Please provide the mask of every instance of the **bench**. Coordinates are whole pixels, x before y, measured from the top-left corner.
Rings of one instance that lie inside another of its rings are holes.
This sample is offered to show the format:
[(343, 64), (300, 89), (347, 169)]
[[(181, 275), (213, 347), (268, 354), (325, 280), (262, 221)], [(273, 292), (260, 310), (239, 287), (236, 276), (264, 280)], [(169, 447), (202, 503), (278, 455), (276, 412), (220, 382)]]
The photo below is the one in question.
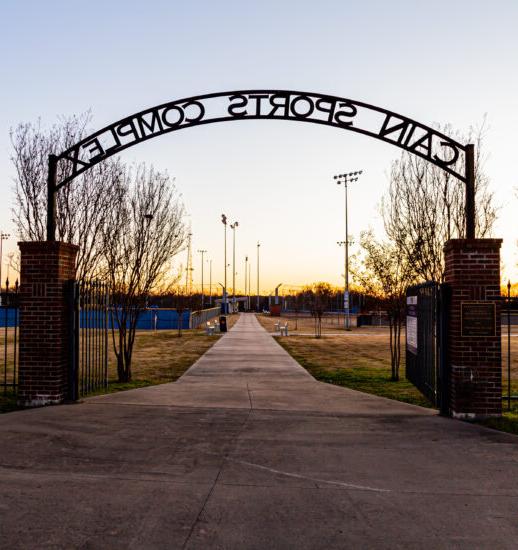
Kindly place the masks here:
[(280, 335), (283, 336), (288, 336), (288, 322), (287, 322), (283, 325), (285, 326), (280, 327)]
[(214, 334), (214, 331), (215, 327), (211, 325), (209, 321), (207, 321), (205, 329), (206, 334), (210, 336)]
[(274, 327), (275, 332), (278, 332), (280, 329), (280, 322), (275, 322)]

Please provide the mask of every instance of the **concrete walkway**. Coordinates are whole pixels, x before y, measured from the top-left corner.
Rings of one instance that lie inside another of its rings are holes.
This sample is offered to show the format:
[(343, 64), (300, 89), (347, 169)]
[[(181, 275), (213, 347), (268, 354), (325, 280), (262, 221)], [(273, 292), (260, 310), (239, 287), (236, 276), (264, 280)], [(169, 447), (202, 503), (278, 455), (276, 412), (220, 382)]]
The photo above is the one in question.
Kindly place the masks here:
[(88, 399), (82, 404), (11, 413), (0, 416), (0, 548), (326, 548), (516, 548), (518, 544), (518, 438), (437, 416), (435, 412), (316, 382), (260, 326), (253, 315), (242, 315), (238, 323), (176, 383)]

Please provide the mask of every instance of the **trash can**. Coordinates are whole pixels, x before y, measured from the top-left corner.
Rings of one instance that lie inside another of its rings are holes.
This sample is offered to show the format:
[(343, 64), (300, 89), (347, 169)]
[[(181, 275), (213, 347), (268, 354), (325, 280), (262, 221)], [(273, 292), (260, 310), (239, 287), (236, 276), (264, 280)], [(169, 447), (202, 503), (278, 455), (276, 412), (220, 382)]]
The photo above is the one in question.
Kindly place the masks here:
[(220, 332), (227, 332), (226, 316), (220, 316), (219, 318), (219, 322)]

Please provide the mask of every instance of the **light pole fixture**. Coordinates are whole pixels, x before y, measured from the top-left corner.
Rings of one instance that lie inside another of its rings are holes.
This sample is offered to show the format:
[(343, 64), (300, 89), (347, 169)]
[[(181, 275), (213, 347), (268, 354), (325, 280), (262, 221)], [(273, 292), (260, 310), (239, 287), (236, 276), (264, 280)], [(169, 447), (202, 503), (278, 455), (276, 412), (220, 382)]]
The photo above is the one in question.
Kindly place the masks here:
[(233, 304), (235, 304), (235, 279), (236, 275), (235, 262), (235, 231), (236, 229), (239, 225), (238, 221), (235, 221), (234, 223), (230, 225), (230, 227), (233, 231), (233, 261), (232, 265), (233, 279), (233, 288), (232, 286), (233, 294)]
[(0, 232), (0, 291), (1, 293), (2, 283), (2, 264), (3, 246), (3, 241), (8, 239), (10, 236), (10, 234), (5, 233), (1, 231)]
[(279, 289), (283, 284), (282, 282), (275, 287), (275, 305), (278, 305), (279, 303), (279, 294), (278, 296)]
[(199, 251), (197, 252), (201, 254), (201, 308), (203, 311), (204, 307), (204, 254), (207, 253), (207, 250), (197, 250)]
[(334, 178), (338, 185), (343, 184), (345, 193), (345, 239), (344, 243), (345, 253), (345, 282), (344, 295), (345, 329), (351, 330), (350, 315), (349, 288), (349, 247), (348, 224), (348, 196), (347, 192), (348, 184), (358, 180), (363, 171), (361, 170), (353, 172), (335, 175)]
[(226, 315), (227, 311), (226, 297), (227, 279), (227, 232), (226, 234), (227, 228), (227, 218), (225, 214), (221, 214), (221, 220), (224, 225), (224, 286), (222, 285), (224, 289), (223, 304), (223, 311)]

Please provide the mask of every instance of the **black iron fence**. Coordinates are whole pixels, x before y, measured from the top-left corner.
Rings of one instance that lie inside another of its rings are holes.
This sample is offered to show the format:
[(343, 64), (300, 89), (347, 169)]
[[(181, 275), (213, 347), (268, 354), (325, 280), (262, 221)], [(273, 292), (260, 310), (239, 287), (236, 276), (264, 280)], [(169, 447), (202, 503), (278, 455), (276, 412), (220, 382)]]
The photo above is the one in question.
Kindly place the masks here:
[[(511, 401), (518, 401), (518, 395), (513, 395), (512, 384), (513, 377), (512, 366), (512, 347), (513, 337), (518, 339), (518, 335), (513, 330), (513, 326), (518, 325), (518, 297), (511, 296), (511, 290), (512, 286), (510, 281), (507, 286), (507, 293), (502, 296), (502, 343), (503, 345), (502, 354), (506, 359), (505, 363), (503, 360), (503, 366), (506, 370), (506, 376), (505, 393), (502, 397), (507, 403), (508, 410), (511, 410)], [(504, 339), (506, 340), (504, 344)]]
[(71, 295), (72, 330), (70, 346), (71, 350), (69, 395), (71, 400), (76, 400), (80, 397), (107, 387), (108, 383), (108, 349), (109, 315), (110, 298), (107, 285), (98, 281), (83, 280), (73, 283), (70, 291)]
[(446, 328), (448, 300), (448, 291), (446, 286), (432, 281), (407, 288), (406, 300), (407, 304), (406, 329), (406, 377), (444, 414), (448, 414), (448, 399), (447, 368), (446, 354), (447, 350), (447, 332)]
[(5, 290), (0, 292), (0, 328), (1, 326), (0, 347), (1, 359), (3, 366), (2, 375), (0, 383), (4, 393), (16, 391), (18, 382), (18, 354), (19, 334), (18, 330), (19, 310), (19, 286), (17, 280), (13, 287), (9, 287), (9, 281), (6, 281)]

